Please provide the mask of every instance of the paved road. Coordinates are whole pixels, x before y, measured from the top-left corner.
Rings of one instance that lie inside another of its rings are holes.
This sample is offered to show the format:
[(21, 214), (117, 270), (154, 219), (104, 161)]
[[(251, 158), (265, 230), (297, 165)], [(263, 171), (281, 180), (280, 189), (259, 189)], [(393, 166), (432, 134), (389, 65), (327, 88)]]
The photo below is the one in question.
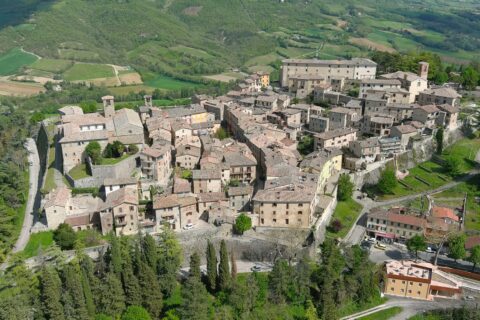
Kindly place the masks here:
[[(239, 260), (236, 260), (237, 270), (238, 273), (251, 273), (254, 266), (256, 266), (260, 267), (259, 271), (257, 272), (269, 272), (271, 271), (273, 266), (271, 263), (265, 262), (255, 262)], [(180, 269), (180, 274), (185, 277), (187, 276), (189, 271), (189, 267), (185, 267)], [(207, 266), (205, 265), (201, 265), (200, 268), (202, 273), (206, 274)]]
[(367, 315), (386, 309), (393, 307), (401, 307), (403, 311), (392, 319), (399, 320), (404, 320), (416, 314), (431, 310), (438, 309), (455, 308), (460, 307), (465, 303), (461, 303), (457, 300), (444, 299), (440, 299), (433, 301), (429, 301), (417, 300), (395, 297), (389, 297), (389, 299), (386, 303), (364, 311), (351, 315), (341, 318), (341, 320), (349, 320), (358, 319)]
[(12, 251), (15, 253), (23, 250), (28, 242), (30, 234), (30, 230), (33, 225), (34, 221), (34, 211), (38, 208), (39, 202), (38, 183), (39, 179), (40, 163), (38, 152), (34, 139), (29, 138), (26, 142), (25, 146), (29, 153), (28, 158), (29, 161), (32, 165), (29, 166), (29, 184), (30, 184), (28, 197), (25, 211), (26, 209), (23, 225), (18, 239)]

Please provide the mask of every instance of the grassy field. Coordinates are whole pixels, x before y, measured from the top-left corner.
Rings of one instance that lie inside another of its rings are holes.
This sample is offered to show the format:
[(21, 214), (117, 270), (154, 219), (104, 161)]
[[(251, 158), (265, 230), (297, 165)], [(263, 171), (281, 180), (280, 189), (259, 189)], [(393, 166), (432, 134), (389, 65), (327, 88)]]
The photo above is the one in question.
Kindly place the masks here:
[(119, 163), (121, 161), (131, 156), (129, 154), (125, 154), (118, 158), (102, 158), (101, 163), (101, 165), (111, 165)]
[(91, 176), (87, 173), (86, 168), (86, 164), (83, 163), (76, 166), (69, 171), (69, 175), (73, 178), (72, 179), (76, 180), (88, 177)]
[(357, 319), (362, 320), (385, 320), (389, 319), (398, 314), (402, 311), (402, 307), (390, 307), (392, 308), (385, 309), (366, 316)]
[(60, 73), (66, 70), (72, 66), (73, 62), (68, 60), (56, 59), (40, 59), (36, 61), (31, 65), (30, 64), (30, 68), (49, 72), (56, 73)]
[(419, 314), (409, 318), (408, 320), (440, 320), (445, 319), (438, 315), (430, 314), (425, 315), (423, 314)]
[(171, 90), (181, 89), (187, 87), (192, 87), (190, 88), (201, 86), (201, 84), (190, 82), (179, 80), (163, 75), (156, 75), (156, 76), (144, 82), (145, 84), (146, 85), (155, 88)]
[(5, 54), (0, 56), (0, 76), (4, 76), (9, 75), (16, 74), (22, 67), (27, 66), (33, 63), (37, 60), (37, 57), (29, 53), (23, 52), (20, 48), (16, 48), (11, 50)]
[(131, 85), (127, 86), (123, 86), (107, 88), (112, 95), (126, 95), (130, 93), (137, 93), (143, 91), (150, 94), (156, 89), (154, 88), (149, 86), (143, 85)]
[(384, 297), (384, 298), (380, 297), (379, 293), (371, 302), (364, 305), (359, 305), (354, 303), (346, 304), (341, 306), (338, 311), (338, 315), (341, 317), (346, 316), (370, 309), (377, 306), (385, 303), (388, 299)]
[[(392, 194), (380, 195), (380, 199), (387, 199), (405, 196), (437, 188), (453, 180), (440, 164), (430, 161), (426, 161), (410, 169), (409, 170), (409, 175), (402, 180), (402, 181), (412, 188), (408, 189), (399, 183)], [(448, 157), (450, 155), (456, 155), (463, 159), (461, 166), (462, 173), (466, 173), (475, 167), (474, 161), (476, 154), (480, 149), (480, 139), (473, 139), (463, 138), (443, 151), (442, 158)], [(415, 178), (416, 176), (430, 184), (428, 185)]]
[(345, 237), (355, 222), (363, 207), (352, 199), (347, 200), (349, 201), (338, 201), (337, 205), (332, 217), (331, 222), (337, 219), (341, 222), (342, 226), (340, 231), (336, 233), (327, 229), (327, 235), (331, 237), (337, 238), (341, 238)]
[(31, 234), (29, 241), (24, 249), (21, 254), (23, 258), (29, 258), (35, 256), (39, 253), (39, 250), (43, 250), (50, 246), (54, 243), (53, 236), (53, 231), (45, 231)]
[(75, 63), (72, 67), (65, 71), (64, 75), (64, 79), (68, 81), (85, 80), (100, 78), (107, 78), (115, 76), (113, 68), (111, 66), (102, 64), (97, 64)]

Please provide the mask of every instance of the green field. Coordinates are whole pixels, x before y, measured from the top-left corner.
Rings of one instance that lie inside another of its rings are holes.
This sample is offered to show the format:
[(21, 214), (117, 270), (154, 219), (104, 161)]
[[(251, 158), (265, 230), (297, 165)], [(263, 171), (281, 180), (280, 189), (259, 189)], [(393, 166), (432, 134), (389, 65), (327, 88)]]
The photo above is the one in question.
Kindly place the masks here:
[(29, 241), (24, 249), (21, 254), (25, 258), (29, 258), (35, 256), (39, 253), (39, 250), (43, 250), (50, 246), (54, 243), (53, 236), (53, 231), (45, 231), (43, 232), (34, 233), (30, 235)]
[(64, 75), (64, 79), (68, 81), (88, 80), (92, 79), (113, 77), (115, 76), (113, 68), (111, 66), (102, 64), (97, 64), (75, 63), (72, 67), (65, 71)]
[(87, 173), (86, 168), (86, 164), (83, 164), (83, 163), (76, 166), (69, 171), (69, 175), (70, 175), (72, 179), (77, 180), (91, 176)]
[(50, 146), (49, 151), (49, 160), (47, 172), (43, 189), (48, 192), (52, 190), (57, 187), (56, 186), (54, 177), (54, 173), (55, 153), (55, 148)]
[(156, 89), (154, 88), (149, 86), (143, 85), (130, 85), (128, 86), (124, 86), (112, 87), (108, 88), (109, 92), (113, 95), (126, 95), (132, 93), (138, 93), (143, 91), (150, 94)]
[(341, 223), (342, 227), (340, 231), (335, 233), (327, 228), (327, 235), (331, 237), (337, 238), (341, 238), (345, 237), (355, 222), (362, 210), (362, 206), (356, 202), (352, 199), (345, 201), (338, 201), (337, 205), (333, 214), (331, 221), (338, 219)]
[(113, 165), (118, 163), (131, 156), (128, 154), (124, 154), (124, 155), (118, 158), (102, 158), (100, 164), (103, 165)]
[(16, 74), (22, 67), (27, 66), (33, 63), (37, 60), (37, 57), (29, 53), (24, 52), (19, 48), (15, 48), (4, 54), (0, 56), (0, 76), (4, 76), (9, 75)]
[(68, 68), (72, 66), (73, 62), (68, 60), (54, 59), (39, 59), (31, 65), (30, 64), (30, 68), (55, 73), (60, 73), (68, 69)]
[(196, 87), (201, 86), (201, 84), (179, 80), (163, 75), (156, 75), (156, 76), (144, 82), (145, 85), (155, 88), (162, 89), (171, 90), (175, 90), (184, 88), (188, 87), (192, 88)]
[(366, 316), (357, 319), (362, 320), (386, 320), (391, 318), (398, 314), (402, 311), (402, 307), (390, 307), (392, 308), (385, 309)]

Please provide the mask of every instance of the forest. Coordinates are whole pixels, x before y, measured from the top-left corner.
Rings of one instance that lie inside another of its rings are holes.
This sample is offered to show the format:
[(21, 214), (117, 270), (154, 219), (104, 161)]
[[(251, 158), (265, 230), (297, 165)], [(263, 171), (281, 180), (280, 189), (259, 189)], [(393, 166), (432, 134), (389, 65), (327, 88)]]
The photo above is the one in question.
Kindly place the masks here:
[[(367, 254), (357, 246), (347, 248), (337, 246), (332, 239), (321, 245), (319, 256), (314, 259), (304, 257), (292, 262), (281, 258), (275, 261), (272, 271), (268, 273), (255, 272), (248, 274), (237, 273), (235, 255), (222, 240), (218, 249), (209, 241), (206, 252), (195, 252), (190, 256), (189, 267), (180, 271), (182, 263), (182, 250), (172, 231), (165, 230), (156, 238), (140, 235), (120, 238), (110, 235), (108, 249), (96, 262), (84, 254), (81, 247), (76, 246), (76, 255), (68, 261), (61, 252), (51, 253), (49, 261), (31, 271), (20, 261), (14, 261), (0, 281), (0, 319), (56, 319), (100, 320), (115, 319), (129, 320), (158, 319), (166, 320), (185, 319), (266, 319), (333, 319), (380, 302), (379, 289), (381, 273), (373, 263), (369, 262)], [(201, 261), (206, 261), (206, 269), (200, 267)]]

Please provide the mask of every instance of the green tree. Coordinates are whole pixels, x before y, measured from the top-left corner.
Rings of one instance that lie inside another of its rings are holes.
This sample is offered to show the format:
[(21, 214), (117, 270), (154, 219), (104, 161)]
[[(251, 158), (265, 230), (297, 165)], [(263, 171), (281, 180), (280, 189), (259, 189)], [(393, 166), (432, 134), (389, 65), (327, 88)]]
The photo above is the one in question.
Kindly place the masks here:
[(227, 131), (222, 127), (220, 127), (215, 133), (215, 138), (222, 140), (223, 140), (229, 137), (229, 135)]
[(307, 300), (305, 308), (305, 320), (316, 320), (320, 319), (318, 317), (317, 311), (312, 301), (311, 300)]
[(108, 260), (109, 268), (111, 270), (119, 277), (120, 277), (122, 269), (122, 263), (121, 246), (118, 238), (113, 231), (109, 234), (110, 246), (107, 256)]
[(128, 154), (132, 155), (138, 153), (139, 149), (138, 149), (137, 145), (133, 144), (129, 144), (127, 150), (128, 148)]
[(177, 285), (177, 274), (182, 262), (182, 249), (175, 235), (172, 230), (166, 229), (161, 233), (160, 233), (158, 245), (158, 253), (157, 272), (160, 284), (165, 295), (169, 297)]
[(143, 307), (137, 306), (129, 306), (125, 312), (122, 316), (121, 320), (150, 320), (152, 319), (147, 311)]
[(95, 314), (95, 305), (92, 291), (88, 275), (86, 271), (83, 267), (80, 267), (80, 271), (81, 283), (83, 292), (85, 299), (85, 303), (88, 314), (90, 318), (94, 316)]
[(436, 153), (439, 155), (441, 155), (443, 151), (443, 144), (444, 134), (444, 130), (443, 128), (439, 128), (436, 133), (435, 137), (437, 145), (436, 148)]
[(208, 240), (207, 245), (206, 255), (207, 263), (207, 288), (211, 291), (209, 292), (214, 292), (216, 288), (217, 278), (217, 254), (213, 244), (210, 240)]
[(228, 298), (229, 304), (234, 308), (236, 312), (239, 317), (243, 314), (247, 314), (253, 311), (256, 305), (258, 297), (259, 291), (258, 285), (254, 275), (250, 274), (246, 280), (246, 282), (241, 282), (237, 281), (233, 283), (231, 291)]
[(269, 298), (272, 302), (277, 304), (281, 304), (286, 302), (290, 287), (292, 275), (292, 271), (290, 267), (285, 259), (278, 259), (275, 263), (269, 275), (269, 282), (268, 280), (269, 288)]
[(74, 248), (75, 242), (77, 238), (76, 234), (70, 225), (66, 224), (67, 223), (63, 223), (58, 226), (58, 227), (53, 233), (53, 238), (58, 246), (63, 250), (70, 250)]
[(191, 277), (195, 278), (199, 280), (201, 279), (200, 260), (200, 256), (195, 252), (190, 256), (189, 271), (189, 277)]
[(231, 279), (229, 263), (229, 257), (227, 248), (225, 240), (222, 240), (220, 246), (220, 260), (218, 268), (218, 277), (217, 279), (218, 283), (217, 288), (220, 290), (226, 290), (230, 285)]
[(230, 256), (231, 275), (232, 279), (234, 279), (235, 281), (237, 274), (237, 265), (235, 255), (233, 250), (232, 249)]
[(129, 255), (125, 255), (123, 265), (121, 273), (123, 286), (125, 293), (126, 300), (126, 304), (130, 306), (136, 306), (141, 305), (142, 301), (142, 289), (138, 280), (134, 273), (132, 261)]
[(104, 282), (102, 283), (97, 306), (97, 310), (100, 312), (113, 317), (118, 317), (122, 314), (125, 309), (125, 297), (121, 282), (116, 274), (112, 272), (108, 272), (105, 277)]
[(63, 307), (61, 301), (62, 292), (61, 289), (61, 281), (56, 270), (51, 267), (45, 267), (41, 270), (40, 279), (40, 285), (42, 309), (44, 314), (47, 319), (56, 320), (65, 320)]
[(380, 191), (385, 194), (391, 194), (397, 185), (398, 183), (395, 172), (393, 168), (387, 167), (386, 169), (382, 171), (380, 178), (378, 182), (377, 186)]
[(480, 263), (480, 245), (475, 245), (470, 251), (470, 255), (467, 260), (473, 264), (472, 271), (475, 271), (476, 266)]
[(465, 245), (466, 237), (464, 234), (456, 234), (451, 236), (450, 237), (448, 242), (449, 250), (449, 257), (455, 260), (455, 262), (459, 259), (463, 259), (466, 255)]
[(455, 176), (461, 174), (461, 168), (462, 162), (461, 158), (457, 155), (453, 155), (448, 156), (445, 160), (444, 168), (450, 175)]
[(341, 201), (345, 201), (351, 198), (353, 194), (354, 186), (353, 182), (351, 180), (349, 175), (347, 174), (341, 174), (338, 181), (338, 184), (337, 199)]
[(147, 234), (143, 239), (142, 243), (143, 247), (143, 253), (145, 257), (145, 260), (152, 269), (153, 270), (157, 270), (157, 264), (158, 258), (157, 245), (154, 238), (151, 235)]
[(93, 142), (89, 142), (85, 149), (86, 154), (90, 157), (94, 165), (95, 164), (99, 164), (101, 163), (102, 153), (100, 144), (96, 141), (91, 141)]
[[(88, 288), (85, 286), (84, 288), (86, 301), (87, 305), (87, 309), (91, 312), (96, 313), (96, 307), (99, 303), (99, 299), (101, 292), (101, 283), (99, 279), (95, 276), (94, 271), (94, 265), (92, 259), (85, 254), (80, 260), (80, 265), (82, 272), (83, 277), (88, 281)], [(99, 264), (99, 270), (102, 267), (103, 259), (101, 259)], [(89, 293), (87, 291), (88, 289), (91, 293), (91, 298)], [(93, 309), (91, 305), (93, 299)]]
[(89, 319), (88, 311), (87, 310), (82, 285), (80, 274), (80, 269), (78, 265), (69, 264), (64, 267), (63, 274), (63, 278), (64, 288), (62, 298), (64, 309), (65, 317), (68, 319), (76, 319), (80, 320)]
[[(209, 313), (210, 301), (207, 290), (203, 284), (197, 276), (190, 276), (185, 283), (182, 289), (181, 294), (182, 298), (182, 302), (178, 309), (179, 314), (181, 319), (207, 320), (210, 318)], [(196, 267), (192, 268), (196, 270)]]
[(114, 143), (108, 143), (104, 150), (103, 155), (106, 158), (117, 158), (121, 157), (124, 153), (126, 148), (125, 149), (125, 145), (121, 142), (117, 140), (112, 142)]
[(243, 234), (246, 231), (250, 230), (252, 226), (252, 221), (250, 217), (243, 213), (242, 213), (236, 218), (234, 227), (236, 232), (239, 234)]
[(151, 268), (145, 263), (141, 262), (138, 272), (139, 286), (140, 284), (142, 295), (142, 304), (152, 317), (156, 319), (160, 316), (162, 310), (163, 304), (163, 298), (162, 293), (155, 274)]
[(97, 112), (97, 105), (96, 101), (88, 100), (90, 101), (84, 101), (80, 103), (80, 104), (81, 109), (82, 107), (83, 113), (92, 113)]
[(480, 77), (479, 73), (471, 66), (469, 66), (465, 68), (461, 74), (463, 81), (463, 83), (462, 83), (467, 90), (474, 90), (477, 85), (478, 85)]
[(415, 254), (416, 259), (418, 259), (418, 251), (422, 251), (426, 249), (427, 246), (424, 237), (420, 235), (415, 235), (406, 241), (406, 244), (407, 248), (410, 252), (414, 252)]
[(314, 140), (313, 136), (309, 135), (304, 135), (306, 136), (303, 136), (297, 146), (297, 150), (301, 153), (299, 154), (305, 155), (309, 154), (314, 151)]

